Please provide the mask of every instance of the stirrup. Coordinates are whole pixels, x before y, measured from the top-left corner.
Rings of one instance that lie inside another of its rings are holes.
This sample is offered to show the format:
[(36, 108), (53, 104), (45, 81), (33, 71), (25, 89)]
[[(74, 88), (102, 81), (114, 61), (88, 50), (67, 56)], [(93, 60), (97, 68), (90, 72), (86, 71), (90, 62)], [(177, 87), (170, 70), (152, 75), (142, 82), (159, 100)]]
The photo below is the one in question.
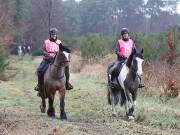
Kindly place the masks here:
[(143, 84), (139, 84), (139, 87), (137, 88), (142, 88), (146, 86)]
[(38, 85), (34, 87), (34, 89), (35, 91), (39, 91), (39, 86)]
[(74, 88), (73, 87), (70, 83), (67, 83), (66, 88), (66, 90), (70, 90)]

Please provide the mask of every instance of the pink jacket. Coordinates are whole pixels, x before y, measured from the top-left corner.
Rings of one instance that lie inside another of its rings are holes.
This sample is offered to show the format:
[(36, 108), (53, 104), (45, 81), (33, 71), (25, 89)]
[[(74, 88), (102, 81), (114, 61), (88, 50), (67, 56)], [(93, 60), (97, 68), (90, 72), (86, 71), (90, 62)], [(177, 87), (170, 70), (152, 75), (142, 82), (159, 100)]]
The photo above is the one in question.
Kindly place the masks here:
[(118, 51), (121, 56), (129, 58), (128, 57), (131, 55), (133, 48), (135, 48), (133, 40), (129, 39), (128, 41), (125, 41), (121, 39), (119, 40), (118, 41), (118, 45), (116, 51)]
[[(59, 45), (62, 43), (60, 42), (62, 41), (58, 40), (55, 42), (53, 42), (48, 39), (49, 40), (45, 40), (44, 47), (44, 51), (50, 55), (50, 58), (51, 57), (54, 58), (56, 54), (59, 50)], [(44, 58), (47, 59), (49, 58), (49, 56), (44, 55)]]

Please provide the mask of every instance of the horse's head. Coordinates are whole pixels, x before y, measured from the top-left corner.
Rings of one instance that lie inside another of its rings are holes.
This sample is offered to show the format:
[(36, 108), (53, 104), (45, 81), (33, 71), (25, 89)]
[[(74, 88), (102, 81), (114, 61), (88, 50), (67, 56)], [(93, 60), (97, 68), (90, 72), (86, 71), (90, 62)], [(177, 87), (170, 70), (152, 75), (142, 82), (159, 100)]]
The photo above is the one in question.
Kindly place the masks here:
[(67, 66), (69, 61), (68, 60), (66, 56), (63, 52), (64, 51), (59, 51), (56, 55), (56, 57), (54, 63), (55, 64), (59, 66), (59, 67), (63, 66)]
[(143, 50), (142, 48), (140, 52), (138, 52), (135, 50), (134, 49), (133, 56), (133, 57), (131, 65), (132, 69), (137, 75), (141, 76), (143, 73), (143, 63), (144, 59), (143, 54)]

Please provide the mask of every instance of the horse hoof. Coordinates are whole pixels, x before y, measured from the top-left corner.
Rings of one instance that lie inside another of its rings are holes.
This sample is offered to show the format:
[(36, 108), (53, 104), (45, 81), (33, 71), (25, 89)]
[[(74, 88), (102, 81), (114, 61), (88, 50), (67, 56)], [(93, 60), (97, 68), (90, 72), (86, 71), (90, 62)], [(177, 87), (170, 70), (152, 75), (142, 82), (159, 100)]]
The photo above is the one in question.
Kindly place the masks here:
[(116, 114), (113, 113), (112, 116), (115, 117), (116, 117)]
[(67, 121), (67, 118), (60, 118), (61, 121)]
[(60, 120), (63, 121), (67, 121), (67, 116), (60, 116)]
[(55, 117), (55, 113), (48, 113), (46, 114), (50, 117)]
[(41, 105), (40, 104), (41, 113), (45, 113), (45, 107), (44, 107)]
[(55, 114), (48, 114), (48, 116), (54, 118), (55, 116)]
[(54, 108), (49, 108), (47, 111), (47, 115), (50, 117), (55, 117), (55, 112)]
[(131, 120), (129, 121), (134, 120), (134, 116), (128, 116), (128, 120)]
[(64, 121), (65, 120), (66, 122), (67, 118), (66, 113), (60, 115), (60, 120)]

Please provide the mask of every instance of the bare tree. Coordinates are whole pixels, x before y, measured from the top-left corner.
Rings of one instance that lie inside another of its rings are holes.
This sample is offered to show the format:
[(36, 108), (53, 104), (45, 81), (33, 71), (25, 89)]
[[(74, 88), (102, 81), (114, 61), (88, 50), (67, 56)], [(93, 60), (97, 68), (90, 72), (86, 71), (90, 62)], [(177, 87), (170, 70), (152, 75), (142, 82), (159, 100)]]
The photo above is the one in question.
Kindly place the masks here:
[(13, 40), (13, 35), (14, 35), (16, 30), (13, 22), (13, 18), (15, 14), (14, 15), (15, 11), (15, 7), (14, 6), (15, 2), (13, 1), (6, 1), (0, 0), (0, 15), (1, 13), (0, 18), (0, 43), (6, 44)]

